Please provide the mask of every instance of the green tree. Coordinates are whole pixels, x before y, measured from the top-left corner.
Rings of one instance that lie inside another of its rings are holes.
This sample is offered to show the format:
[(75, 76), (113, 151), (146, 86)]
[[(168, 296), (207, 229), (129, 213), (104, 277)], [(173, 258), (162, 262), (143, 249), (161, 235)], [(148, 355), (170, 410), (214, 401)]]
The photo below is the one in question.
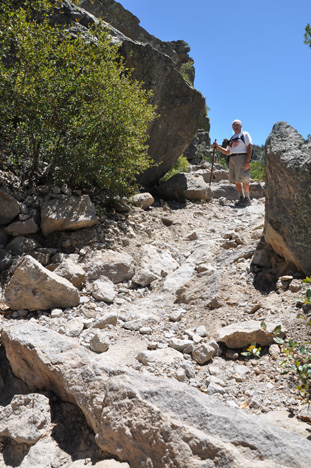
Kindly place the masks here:
[(305, 31), (304, 38), (305, 38), (304, 43), (310, 46), (311, 48), (311, 28), (310, 24), (307, 24), (306, 29), (305, 27)]
[(10, 158), (15, 167), (28, 167), (33, 175), (41, 173), (45, 167), (45, 173), (51, 180), (65, 182), (74, 187), (96, 187), (106, 190), (109, 196), (130, 194), (135, 186), (136, 176), (151, 165), (147, 155), (147, 126), (155, 116), (154, 108), (148, 103), (150, 96), (137, 81), (132, 80), (131, 71), (127, 69), (118, 53), (118, 46), (110, 40), (108, 33), (100, 22), (87, 30), (73, 34), (72, 30), (50, 25), (52, 7), (48, 0), (23, 1), (7, 0), (0, 7), (0, 132), (2, 140), (9, 150)]

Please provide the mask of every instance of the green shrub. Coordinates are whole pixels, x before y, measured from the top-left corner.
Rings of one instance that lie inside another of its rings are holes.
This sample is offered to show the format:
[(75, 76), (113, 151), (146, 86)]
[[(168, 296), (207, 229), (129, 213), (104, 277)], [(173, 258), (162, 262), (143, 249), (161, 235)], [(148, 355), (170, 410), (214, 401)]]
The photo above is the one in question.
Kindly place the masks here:
[(181, 155), (174, 164), (172, 168), (161, 178), (161, 181), (165, 181), (169, 179), (176, 174), (182, 172), (188, 172), (189, 168), (189, 164), (187, 158), (182, 155)]
[(52, 27), (49, 22), (51, 6), (48, 0), (23, 1), (20, 8), (14, 0), (8, 0), (0, 6), (0, 126), (1, 138), (9, 150), (10, 160), (15, 168), (28, 167), (34, 175), (43, 167), (50, 180), (64, 182), (73, 187), (97, 187), (106, 191), (110, 195), (128, 195), (135, 188), (136, 176), (150, 166), (147, 154), (147, 126), (155, 116), (153, 107), (148, 102), (150, 96), (137, 81), (132, 80), (130, 71), (126, 67), (118, 53), (118, 46), (111, 43), (102, 23), (93, 26), (88, 31), (71, 33), (58, 25)]
[(262, 161), (251, 161), (250, 166), (250, 175), (253, 180), (260, 181), (264, 181), (265, 177), (265, 163)]

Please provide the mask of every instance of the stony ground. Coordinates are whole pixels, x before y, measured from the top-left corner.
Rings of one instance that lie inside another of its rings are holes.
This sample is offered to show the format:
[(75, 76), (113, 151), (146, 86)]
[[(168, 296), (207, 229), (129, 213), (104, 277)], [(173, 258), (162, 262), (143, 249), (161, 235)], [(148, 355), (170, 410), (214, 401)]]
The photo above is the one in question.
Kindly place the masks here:
[[(95, 301), (88, 292), (87, 286), (82, 291), (82, 300), (78, 307), (61, 311), (30, 313), (23, 311), (11, 313), (3, 304), (1, 318), (3, 322), (15, 320), (32, 320), (57, 331), (73, 337), (87, 348), (91, 339), (87, 327), (105, 313), (118, 314), (117, 324), (108, 325), (109, 348), (105, 355), (108, 361), (135, 368), (140, 371), (182, 381), (208, 394), (213, 394), (230, 405), (254, 413), (266, 413), (267, 417), (310, 438), (311, 427), (295, 418), (301, 401), (296, 390), (297, 382), (293, 375), (282, 375), (280, 364), (284, 357), (276, 345), (263, 348), (260, 357), (247, 358), (241, 355), (241, 349), (230, 353), (223, 346), (221, 355), (204, 365), (197, 364), (189, 354), (179, 352), (170, 345), (172, 339), (191, 339), (198, 342), (216, 338), (218, 330), (229, 324), (251, 320), (280, 322), (290, 337), (297, 338), (305, 334), (304, 326), (299, 317), (301, 311), (297, 307), (297, 298), (305, 296), (301, 280), (294, 280), (298, 288), (286, 289), (281, 288), (268, 291), (256, 289), (254, 285), (254, 272), (251, 266), (252, 255), (262, 235), (264, 220), (264, 199), (253, 200), (252, 206), (242, 209), (236, 208), (232, 202), (222, 199), (204, 203), (171, 203), (158, 201), (146, 211), (136, 208), (126, 215), (119, 214), (103, 217), (101, 221), (105, 234), (105, 239), (101, 239), (101, 245), (117, 250), (122, 250), (137, 256), (137, 250), (143, 245), (150, 243), (168, 251), (182, 264), (194, 254), (203, 256), (196, 274), (187, 287), (184, 299), (176, 300), (176, 295), (163, 289), (163, 280), (154, 281), (150, 287), (136, 288), (130, 283), (117, 285), (118, 294), (113, 304)], [(220, 281), (216, 299), (211, 302), (206, 299), (206, 278), (214, 271), (220, 272)], [(153, 356), (147, 350), (156, 350)]]

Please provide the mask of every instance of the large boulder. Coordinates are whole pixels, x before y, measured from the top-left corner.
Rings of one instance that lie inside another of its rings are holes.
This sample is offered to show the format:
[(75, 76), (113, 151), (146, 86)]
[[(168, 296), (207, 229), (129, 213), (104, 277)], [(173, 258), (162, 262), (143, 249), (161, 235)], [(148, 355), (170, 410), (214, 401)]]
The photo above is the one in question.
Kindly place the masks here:
[(150, 44), (155, 49), (164, 54), (169, 56), (177, 66), (189, 60), (189, 56), (184, 53), (184, 47), (182, 51), (177, 50), (176, 44), (178, 46), (182, 41), (178, 41), (178, 44), (170, 42), (163, 42), (154, 36), (148, 33), (145, 29), (140, 26), (140, 21), (137, 17), (127, 10), (119, 3), (114, 0), (81, 0), (80, 6), (90, 12), (96, 17), (101, 17), (108, 23), (118, 30), (127, 37), (137, 42)]
[(108, 278), (115, 284), (120, 283), (132, 279), (135, 273), (135, 262), (132, 256), (124, 252), (118, 252), (111, 250), (101, 251), (99, 250), (88, 254), (83, 260), (82, 267), (87, 273), (87, 280), (90, 281), (99, 279), (102, 275)]
[(51, 200), (44, 203), (41, 209), (41, 229), (44, 235), (46, 236), (55, 231), (68, 230), (77, 230), (83, 228), (90, 227), (97, 223), (98, 219), (95, 212), (95, 208), (88, 195), (83, 195), (79, 197), (67, 197)]
[(1, 340), (14, 373), (29, 385), (30, 391), (51, 390), (61, 398), (78, 406), (84, 414), (88, 423), (96, 435), (96, 442), (103, 451), (131, 464), (131, 468), (146, 466), (153, 468), (165, 467), (198, 468), (208, 467), (239, 468), (285, 467), (306, 468), (311, 467), (311, 442), (297, 433), (280, 428), (266, 421), (264, 417), (255, 415), (227, 406), (215, 397), (203, 393), (173, 379), (161, 378), (118, 367), (113, 357), (101, 356), (79, 346), (73, 339), (33, 323), (15, 323), (2, 331)]
[(139, 20), (123, 8), (119, 3), (112, 0), (94, 0), (90, 1), (82, 1), (81, 6), (95, 15), (102, 18), (111, 24), (110, 31), (111, 35), (116, 37), (120, 44), (120, 52), (124, 57), (128, 66), (133, 69), (133, 77), (144, 84), (145, 88), (154, 92), (150, 102), (157, 107), (158, 117), (150, 125), (148, 130), (149, 138), (149, 155), (156, 164), (139, 177), (139, 182), (146, 186), (152, 186), (169, 170), (178, 158), (189, 145), (198, 130), (200, 121), (205, 108), (205, 99), (201, 94), (186, 82), (179, 70), (182, 64), (193, 60), (185, 53), (187, 46), (180, 47), (182, 41), (175, 43), (162, 42), (149, 34), (139, 26)]
[(177, 173), (168, 180), (159, 184), (158, 186), (153, 188), (152, 190), (155, 196), (169, 200), (177, 200), (181, 201), (190, 200), (192, 201), (211, 200), (211, 192), (208, 185), (201, 176), (194, 176), (193, 174), (183, 173)]
[(20, 262), (16, 268), (13, 275), (4, 292), (6, 303), (12, 310), (27, 309), (31, 311), (36, 310), (45, 310), (55, 308), (59, 308), (73, 307), (79, 304), (80, 299), (78, 290), (66, 279), (59, 276), (43, 267), (39, 262), (29, 255), (26, 255)]
[(307, 275), (311, 275), (311, 181), (310, 177), (311, 171), (311, 147), (295, 129), (285, 122), (278, 122), (274, 126), (266, 142), (266, 184), (265, 188), (266, 204), (264, 235), (266, 243), (271, 246), (274, 251), (287, 260), (292, 262), (296, 265), (297, 269)]

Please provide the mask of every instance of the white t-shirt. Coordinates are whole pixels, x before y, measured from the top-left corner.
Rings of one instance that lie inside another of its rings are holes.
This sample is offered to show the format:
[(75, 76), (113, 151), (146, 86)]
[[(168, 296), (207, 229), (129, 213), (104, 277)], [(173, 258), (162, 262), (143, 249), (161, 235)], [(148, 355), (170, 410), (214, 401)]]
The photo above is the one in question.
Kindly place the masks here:
[[(243, 153), (247, 153), (247, 145), (252, 144), (252, 140), (250, 134), (247, 132), (241, 132), (239, 133), (234, 135), (231, 140), (230, 145), (230, 154)], [(241, 138), (242, 133), (245, 141), (245, 144)]]

